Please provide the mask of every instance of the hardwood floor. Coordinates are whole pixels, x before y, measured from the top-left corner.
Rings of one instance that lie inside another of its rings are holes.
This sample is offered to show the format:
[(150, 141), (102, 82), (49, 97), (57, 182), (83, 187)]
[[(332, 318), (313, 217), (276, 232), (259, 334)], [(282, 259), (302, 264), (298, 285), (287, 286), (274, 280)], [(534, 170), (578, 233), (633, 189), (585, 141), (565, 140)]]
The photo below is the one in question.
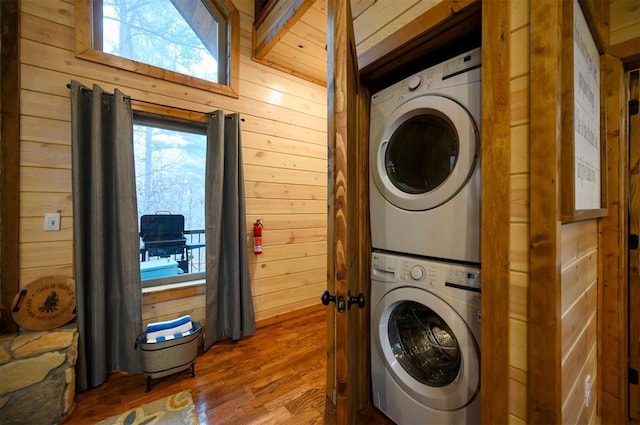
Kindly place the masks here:
[[(315, 424), (335, 422), (334, 411), (325, 408), (326, 352), (326, 310), (320, 308), (313, 313), (259, 329), (254, 335), (236, 342), (223, 341), (215, 345), (196, 359), (196, 377), (191, 378), (189, 373), (180, 373), (155, 381), (151, 392), (145, 394), (146, 382), (144, 375), (132, 375), (121, 373), (114, 373), (99, 387), (76, 395), (76, 406), (63, 425), (69, 425), (93, 423), (145, 403), (185, 390), (191, 390), (201, 424)], [(373, 408), (362, 418), (365, 423), (388, 424), (392, 423)]]

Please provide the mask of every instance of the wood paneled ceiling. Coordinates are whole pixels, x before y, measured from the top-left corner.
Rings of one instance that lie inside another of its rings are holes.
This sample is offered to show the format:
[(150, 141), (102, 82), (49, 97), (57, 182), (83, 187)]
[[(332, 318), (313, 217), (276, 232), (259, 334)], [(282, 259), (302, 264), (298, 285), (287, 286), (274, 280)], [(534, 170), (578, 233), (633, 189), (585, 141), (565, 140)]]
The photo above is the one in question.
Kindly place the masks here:
[(253, 54), (256, 61), (321, 85), (326, 85), (327, 62), (326, 41), (327, 11), (327, 0), (270, 0), (257, 15), (254, 25), (253, 38)]

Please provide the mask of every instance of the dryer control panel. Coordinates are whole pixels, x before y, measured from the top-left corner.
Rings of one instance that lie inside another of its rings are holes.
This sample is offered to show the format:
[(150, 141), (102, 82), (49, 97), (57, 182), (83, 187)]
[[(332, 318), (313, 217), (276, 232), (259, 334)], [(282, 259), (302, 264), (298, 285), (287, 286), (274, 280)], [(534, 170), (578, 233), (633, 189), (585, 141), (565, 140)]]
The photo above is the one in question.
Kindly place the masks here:
[(475, 291), (480, 292), (480, 272), (475, 270), (455, 269), (448, 269), (447, 274), (445, 285), (446, 286)]
[[(479, 69), (481, 66), (481, 51), (479, 47), (464, 54), (455, 57), (437, 66), (432, 67), (418, 73), (403, 80), (398, 83), (400, 96), (397, 100), (404, 101), (417, 95), (424, 94), (444, 88), (480, 81), (481, 74)], [(378, 102), (390, 96), (383, 91), (373, 96), (372, 102)]]
[(477, 48), (463, 55), (458, 56), (442, 64), (443, 69), (442, 72), (442, 79), (446, 79), (459, 74), (472, 70), (481, 66), (481, 50)]

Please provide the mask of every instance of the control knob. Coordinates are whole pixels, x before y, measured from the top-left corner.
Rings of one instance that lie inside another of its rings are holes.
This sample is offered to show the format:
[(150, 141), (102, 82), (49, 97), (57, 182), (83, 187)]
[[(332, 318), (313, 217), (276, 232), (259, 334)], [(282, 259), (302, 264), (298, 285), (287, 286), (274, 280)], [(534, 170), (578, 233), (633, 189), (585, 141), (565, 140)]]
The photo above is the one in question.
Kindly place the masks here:
[(425, 275), (425, 271), (423, 267), (419, 266), (415, 266), (411, 268), (410, 273), (411, 276), (414, 280), (419, 281), (423, 279)]
[(418, 76), (413, 76), (408, 82), (408, 87), (409, 91), (413, 91), (417, 90), (420, 86), (422, 82), (422, 77)]

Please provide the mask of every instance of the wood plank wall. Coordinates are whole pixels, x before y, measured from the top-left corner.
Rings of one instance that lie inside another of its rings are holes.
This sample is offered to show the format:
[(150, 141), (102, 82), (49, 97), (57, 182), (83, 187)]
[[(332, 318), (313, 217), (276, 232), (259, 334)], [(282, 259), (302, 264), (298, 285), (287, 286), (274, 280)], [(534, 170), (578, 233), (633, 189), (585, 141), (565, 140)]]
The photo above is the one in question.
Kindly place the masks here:
[[(598, 377), (597, 370), (597, 350), (598, 264), (598, 231), (597, 220), (589, 220), (562, 225), (561, 229), (561, 300), (562, 404), (562, 423), (567, 424), (578, 423), (582, 424), (595, 423), (596, 415)], [(591, 376), (591, 402), (587, 408), (585, 405), (585, 378)]]
[[(598, 405), (602, 403), (598, 389), (600, 385), (598, 344), (599, 334), (602, 330), (598, 325), (598, 314), (602, 315), (602, 305), (599, 300), (602, 284), (602, 258), (599, 251), (603, 245), (599, 233), (599, 220), (592, 219), (578, 222), (563, 224), (560, 230), (560, 266), (561, 270), (560, 283), (561, 376), (562, 424), (591, 424), (600, 422)], [(603, 179), (616, 187), (609, 200), (609, 216), (619, 216), (624, 214), (620, 207), (624, 196), (620, 178), (624, 173), (625, 160), (616, 145), (615, 151), (610, 150), (606, 155), (614, 165), (605, 167), (607, 174)], [(595, 28), (599, 31), (598, 38), (606, 44), (608, 37), (608, 6), (602, 2), (589, 1), (582, 4), (585, 16), (591, 16)], [(601, 66), (600, 82), (601, 86), (601, 115), (605, 117), (607, 109), (604, 95), (609, 89), (611, 82), (605, 69)], [(585, 400), (586, 377), (590, 377), (591, 386), (588, 407)], [(601, 124), (604, 128), (603, 137), (607, 137), (605, 119)], [(614, 250), (620, 253), (623, 245), (619, 243)], [(610, 208), (615, 205), (619, 212)]]
[(529, 40), (530, 24), (528, 0), (511, 2), (510, 24), (511, 136), (511, 168), (510, 173), (511, 195), (510, 218), (510, 276), (509, 299), (509, 413), (511, 422), (520, 424), (527, 423), (527, 398), (529, 366), (527, 362), (528, 351), (527, 336), (528, 332), (529, 248), (529, 111)]
[[(531, 423), (547, 421), (566, 423), (595, 423), (599, 420), (597, 416), (598, 394), (598, 353), (597, 349), (598, 327), (597, 317), (598, 307), (598, 220), (591, 220), (559, 225), (559, 215), (545, 219), (536, 216), (538, 239), (531, 242), (532, 248), (548, 244), (548, 250), (556, 254), (557, 264), (550, 257), (545, 264), (539, 252), (535, 258), (536, 276), (548, 278), (548, 282), (531, 282), (531, 293), (535, 289), (536, 296), (531, 295), (529, 319), (535, 321), (535, 337), (530, 336), (530, 350), (534, 350), (533, 344), (538, 341), (545, 344), (543, 351), (530, 351), (528, 359), (535, 359), (538, 370), (531, 364), (531, 370), (536, 372), (534, 389), (531, 376), (532, 393), (528, 408)], [(548, 23), (550, 19), (560, 19), (560, 2), (551, 1), (535, 5), (536, 22), (541, 25), (534, 33), (537, 38), (536, 46), (543, 53), (531, 58), (532, 62), (545, 54), (549, 65), (555, 63), (554, 55), (558, 46), (553, 40), (556, 26), (549, 25), (549, 29), (545, 35), (540, 28)], [(539, 138), (535, 157), (532, 149), (531, 168), (553, 170), (554, 165), (545, 166), (541, 155), (556, 151), (560, 141), (557, 135), (557, 129), (549, 128), (536, 119)], [(549, 80), (551, 88), (559, 89), (561, 83), (559, 73), (552, 71), (553, 66), (543, 69), (536, 63), (537, 77)], [(534, 179), (532, 173), (530, 194), (532, 206), (534, 191), (544, 191), (549, 182), (539, 178)], [(585, 379), (588, 374), (591, 378), (591, 397), (589, 406), (585, 406)], [(547, 99), (531, 93), (532, 112), (545, 103)], [(553, 197), (553, 192), (557, 193), (558, 187), (554, 184), (555, 190), (548, 194), (548, 202), (555, 202), (556, 208), (561, 207), (558, 199)], [(536, 90), (543, 89), (545, 82), (536, 81)], [(538, 196), (535, 203), (539, 207), (544, 199)], [(559, 175), (557, 167), (548, 176)], [(547, 120), (558, 125), (552, 115)], [(541, 144), (545, 137), (548, 141), (546, 148)], [(555, 90), (555, 98), (560, 101), (559, 91)], [(539, 303), (546, 303), (545, 310), (541, 310)], [(532, 273), (533, 277), (534, 258), (532, 250)], [(541, 286), (549, 294), (540, 292)]]
[[(117, 87), (130, 96), (172, 106), (207, 111), (221, 108), (228, 112), (240, 112), (245, 120), (242, 124), (247, 220), (248, 231), (254, 219), (261, 218), (264, 224), (264, 255), (249, 257), (255, 308), (258, 320), (264, 320), (319, 304), (319, 296), (326, 286), (327, 125), (325, 88), (258, 64), (251, 60), (251, 42), (253, 18), (253, 2), (246, 0), (233, 1), (241, 15), (240, 78), (239, 100), (77, 59), (74, 55), (74, 0), (21, 0), (21, 73), (20, 248), (20, 287), (41, 276), (55, 274), (73, 276), (70, 123), (69, 91), (65, 85), (73, 78), (87, 85), (97, 83), (110, 92)], [(204, 303), (201, 289), (177, 289), (170, 293), (145, 295), (144, 321), (187, 312), (200, 316)], [(43, 232), (43, 213), (61, 211), (61, 232)]]

